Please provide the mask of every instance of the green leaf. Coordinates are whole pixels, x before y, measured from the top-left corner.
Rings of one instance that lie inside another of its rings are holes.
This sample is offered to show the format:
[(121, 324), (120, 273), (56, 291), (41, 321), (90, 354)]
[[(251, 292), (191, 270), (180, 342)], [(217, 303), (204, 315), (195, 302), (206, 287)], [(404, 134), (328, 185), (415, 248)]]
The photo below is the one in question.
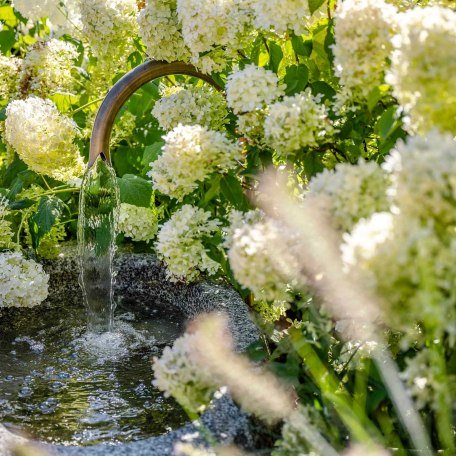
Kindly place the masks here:
[(164, 142), (162, 141), (158, 141), (160, 142), (155, 142), (155, 143), (146, 147), (145, 146), (143, 157), (141, 163), (142, 167), (147, 167), (148, 170), (151, 162), (153, 162), (160, 156)]
[(307, 85), (309, 73), (308, 69), (305, 65), (301, 64), (299, 65), (293, 65), (287, 68), (286, 73), (284, 80), (287, 87), (286, 92), (287, 95), (290, 96), (300, 92), (304, 90)]
[(211, 185), (207, 192), (205, 193), (204, 198), (202, 202), (202, 206), (203, 208), (207, 206), (211, 200), (217, 196), (220, 192), (220, 185), (222, 177), (221, 175), (217, 175), (211, 180)]
[(72, 105), (74, 105), (79, 101), (79, 97), (69, 93), (56, 93), (48, 97), (56, 104), (59, 111), (63, 113), (67, 112), (71, 110)]
[(140, 174), (143, 168), (141, 162), (143, 151), (143, 147), (134, 147), (119, 145), (112, 154), (112, 159), (113, 165), (117, 175), (122, 176), (129, 174)]
[(302, 38), (304, 37), (300, 36), (293, 35), (291, 40), (293, 49), (296, 54), (299, 55), (303, 56), (308, 57), (311, 55), (313, 47), (312, 38), (310, 37)]
[(391, 106), (385, 110), (377, 122), (376, 129), (382, 141), (385, 141), (393, 132), (398, 125), (396, 117), (397, 107), (395, 106)]
[(8, 29), (0, 31), (0, 51), (4, 54), (8, 53), (11, 49), (15, 42), (15, 33), (13, 29)]
[(368, 95), (367, 100), (368, 108), (371, 113), (375, 107), (380, 100), (388, 93), (390, 86), (385, 84), (381, 85), (373, 88)]
[(120, 190), (120, 199), (122, 203), (126, 203), (142, 207), (150, 207), (152, 192), (152, 186), (148, 181), (135, 175), (127, 174), (122, 177), (118, 178), (118, 182)]
[(18, 21), (13, 8), (10, 6), (0, 6), (0, 21), (4, 24), (10, 27), (13, 27), (17, 25)]
[(323, 95), (323, 99), (324, 101), (329, 100), (331, 101), (336, 94), (336, 92), (330, 85), (323, 81), (317, 81), (310, 84), (312, 92), (315, 96), (319, 94)]
[(37, 211), (29, 220), (29, 226), (32, 239), (32, 245), (35, 250), (40, 244), (39, 243), (43, 236), (49, 232), (57, 219), (61, 216), (64, 204), (60, 199), (52, 196), (45, 196), (40, 199)]
[(270, 58), (269, 63), (270, 69), (276, 73), (278, 73), (279, 67), (281, 62), (283, 58), (283, 52), (280, 46), (274, 42), (270, 42), (269, 45), (269, 50)]
[(221, 182), (220, 181), (222, 195), (231, 203), (237, 208), (241, 210), (245, 210), (247, 205), (241, 184), (239, 180), (234, 176), (229, 174), (222, 177)]
[(316, 11), (322, 6), (325, 1), (326, 0), (308, 0), (309, 8), (311, 14), (312, 14)]

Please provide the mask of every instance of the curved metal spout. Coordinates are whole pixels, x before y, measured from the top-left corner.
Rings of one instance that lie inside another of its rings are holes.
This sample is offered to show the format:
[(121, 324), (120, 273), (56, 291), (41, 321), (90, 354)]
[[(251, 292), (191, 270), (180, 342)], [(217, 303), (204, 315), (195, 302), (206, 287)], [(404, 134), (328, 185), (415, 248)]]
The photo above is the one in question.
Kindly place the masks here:
[(113, 125), (117, 115), (122, 107), (134, 92), (147, 83), (160, 77), (177, 74), (182, 75), (194, 76), (207, 82), (220, 91), (220, 88), (211, 77), (200, 72), (192, 65), (181, 62), (177, 62), (169, 63), (161, 61), (147, 61), (132, 70), (124, 76), (111, 88), (99, 109), (93, 127), (90, 145), (90, 150), (88, 168), (91, 168), (100, 154), (110, 164), (110, 141)]

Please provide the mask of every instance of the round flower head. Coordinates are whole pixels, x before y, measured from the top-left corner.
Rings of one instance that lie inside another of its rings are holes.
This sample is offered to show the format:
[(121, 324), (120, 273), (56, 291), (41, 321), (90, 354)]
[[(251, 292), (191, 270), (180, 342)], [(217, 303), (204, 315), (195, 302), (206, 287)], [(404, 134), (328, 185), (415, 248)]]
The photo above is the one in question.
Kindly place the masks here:
[(154, 358), (153, 368), (155, 377), (153, 384), (164, 393), (166, 397), (172, 396), (187, 410), (194, 412), (203, 410), (210, 401), (216, 389), (212, 377), (205, 367), (200, 364), (194, 355), (195, 351), (194, 343), (195, 341), (195, 336), (191, 334), (185, 334), (174, 342), (173, 346), (165, 348), (160, 358)]
[(155, 245), (157, 251), (158, 257), (166, 263), (167, 267), (167, 274), (171, 281), (185, 280), (190, 281), (197, 279), (201, 272), (206, 272), (210, 275), (215, 274), (220, 266), (209, 257), (202, 241), (203, 236), (209, 236), (218, 231), (219, 221), (210, 219), (211, 214), (199, 208), (188, 205), (184, 205), (180, 210), (173, 214), (169, 220), (162, 226), (158, 234), (157, 241)]
[(171, 92), (156, 102), (152, 111), (153, 116), (158, 120), (161, 128), (167, 131), (171, 130), (176, 127), (180, 123), (184, 125), (200, 125), (215, 130), (219, 129), (226, 123), (227, 112), (226, 103), (223, 95), (211, 88), (205, 85), (200, 87), (195, 86), (179, 87), (173, 87)]
[(324, 210), (328, 212), (335, 229), (342, 231), (349, 231), (358, 220), (371, 216), (375, 212), (385, 211), (389, 209), (389, 204), (387, 193), (389, 182), (387, 174), (375, 162), (367, 162), (361, 159), (357, 165), (345, 163), (338, 164), (334, 170), (325, 170), (310, 180), (308, 197), (315, 197), (317, 204), (321, 205)]
[(242, 70), (236, 72), (229, 75), (227, 80), (226, 89), (228, 106), (232, 109), (235, 114), (245, 113), (260, 109), (273, 102), (285, 94), (283, 88), (279, 83), (277, 75), (271, 71), (252, 64), (247, 66)]
[(158, 229), (158, 216), (155, 208), (140, 207), (125, 203), (121, 203), (118, 219), (118, 230), (134, 241), (144, 241), (148, 242), (155, 237)]
[(38, 305), (48, 297), (48, 285), (49, 277), (45, 272), (40, 264), (24, 258), (21, 253), (15, 252), (4, 252), (0, 254), (0, 307), (32, 307)]
[(392, 55), (391, 70), (386, 80), (393, 86), (393, 93), (408, 114), (412, 130), (422, 134), (426, 133), (434, 127), (438, 127), (441, 131), (456, 134), (456, 96), (454, 88), (456, 84), (456, 12), (446, 8), (436, 6), (424, 8), (415, 8), (406, 12), (401, 15), (399, 34), (393, 40), (395, 50)]
[(43, 42), (37, 42), (27, 54), (24, 60), (22, 71), (21, 92), (24, 94), (33, 93), (38, 95), (43, 98), (56, 92), (65, 92), (69, 91), (73, 88), (74, 84), (73, 78), (71, 72), (74, 66), (74, 60), (79, 56), (76, 47), (71, 43), (54, 39)]
[(143, 41), (147, 48), (147, 53), (150, 58), (154, 60), (164, 60), (169, 62), (178, 61), (187, 61), (190, 57), (190, 52), (184, 42), (181, 31), (181, 27), (177, 15), (176, 4), (176, 0), (148, 0), (145, 7), (140, 12), (137, 19), (139, 26), (139, 32)]
[(241, 148), (239, 144), (228, 139), (224, 133), (209, 130), (198, 125), (192, 126), (179, 125), (164, 137), (165, 143), (162, 154), (157, 160), (151, 163), (151, 169), (148, 174), (151, 178), (155, 189), (180, 201), (188, 194), (192, 192), (198, 187), (198, 183), (203, 181), (212, 173), (216, 171), (223, 172), (236, 166), (236, 160), (241, 159)]
[(387, 68), (387, 60), (392, 50), (391, 38), (395, 32), (397, 11), (394, 6), (388, 4), (381, 0), (346, 0), (338, 3), (335, 16), (335, 43), (333, 50), (336, 75), (340, 77), (341, 84), (350, 90), (354, 100), (362, 101), (366, 99), (371, 90), (384, 82), (384, 73)]
[(278, 34), (283, 34), (290, 30), (297, 35), (304, 33), (307, 22), (310, 17), (310, 13), (307, 0), (282, 0), (280, 5), (270, 0), (253, 0), (253, 6), (255, 18), (254, 23), (255, 27), (268, 31), (271, 29)]
[(327, 110), (325, 106), (319, 103), (319, 98), (312, 95), (309, 89), (305, 89), (307, 90), (292, 97), (285, 97), (283, 101), (271, 105), (264, 124), (265, 132), (265, 138), (268, 145), (281, 155), (287, 155), (295, 153), (304, 147), (315, 147), (322, 143), (327, 142), (335, 131), (327, 116)]
[(0, 54), (0, 104), (2, 105), (6, 104), (16, 95), (18, 88), (19, 75), (22, 64), (22, 60), (18, 58), (14, 57), (7, 57)]
[(56, 107), (51, 101), (31, 96), (25, 100), (15, 100), (9, 104), (6, 111), (5, 134), (6, 141), (13, 147), (23, 161), (35, 172), (45, 174), (64, 182), (78, 177), (83, 173), (84, 165), (77, 147), (73, 142), (78, 135), (77, 126), (71, 119), (60, 114)]

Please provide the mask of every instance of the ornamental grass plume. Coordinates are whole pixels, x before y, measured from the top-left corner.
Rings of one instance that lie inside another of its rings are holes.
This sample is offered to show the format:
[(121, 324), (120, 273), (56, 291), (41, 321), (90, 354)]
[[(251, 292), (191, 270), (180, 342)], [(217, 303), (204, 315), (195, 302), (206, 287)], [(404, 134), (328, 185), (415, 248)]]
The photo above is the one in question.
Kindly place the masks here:
[(60, 181), (66, 182), (80, 177), (84, 170), (84, 164), (77, 146), (74, 141), (78, 135), (78, 129), (74, 121), (60, 113), (53, 102), (32, 96), (24, 100), (16, 100), (10, 103), (6, 109), (5, 134), (5, 139), (30, 169), (38, 173), (50, 176)]
[(415, 8), (401, 14), (400, 26), (398, 34), (393, 41), (394, 49), (391, 60), (391, 70), (387, 77), (387, 82), (393, 86), (393, 94), (404, 108), (409, 117), (408, 121), (412, 130), (420, 134), (425, 134), (435, 127), (443, 131), (456, 135), (456, 95), (454, 89), (456, 85), (456, 12), (444, 7), (434, 6), (423, 8)]
[(151, 168), (147, 175), (152, 178), (153, 188), (181, 202), (186, 195), (191, 193), (213, 172), (225, 172), (235, 167), (242, 156), (240, 144), (229, 139), (225, 133), (209, 130), (208, 128), (197, 125), (179, 125), (163, 137), (165, 142), (161, 156), (150, 164)]

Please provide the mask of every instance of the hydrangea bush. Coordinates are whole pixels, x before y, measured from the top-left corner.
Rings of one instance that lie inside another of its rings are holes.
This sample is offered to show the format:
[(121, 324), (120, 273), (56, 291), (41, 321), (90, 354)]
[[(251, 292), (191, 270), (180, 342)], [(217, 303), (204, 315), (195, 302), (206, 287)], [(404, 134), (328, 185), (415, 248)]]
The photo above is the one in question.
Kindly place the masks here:
[[(292, 388), (282, 412), (273, 414), (284, 422), (283, 432), (268, 426), (268, 440), (276, 440), (276, 454), (384, 454), (387, 448), (409, 448), (427, 439), (434, 449), (454, 453), (455, 405), (447, 399), (456, 389), (455, 351), (456, 157), (456, 8), (453, 0), (107, 0), (0, 0), (0, 307), (37, 305), (47, 297), (47, 277), (38, 261), (58, 256), (60, 243), (76, 239), (80, 185), (88, 155), (90, 134), (97, 110), (107, 91), (121, 76), (147, 59), (188, 62), (213, 78), (219, 91), (192, 77), (173, 75), (144, 85), (123, 107), (111, 137), (112, 163), (120, 188), (118, 244), (134, 244), (135, 250), (156, 253), (172, 281), (192, 282), (206, 275), (229, 281), (249, 304), (263, 336), (250, 353)], [(191, 334), (180, 339), (155, 362), (156, 386), (176, 398), (193, 417), (202, 411), (220, 386), (228, 386), (245, 409), (270, 423), (258, 395), (255, 385), (267, 385), (263, 398), (282, 397), (281, 392), (225, 349), (213, 352), (238, 366), (240, 375), (210, 359), (192, 359), (188, 347), (202, 340)], [(413, 403), (405, 415), (378, 360), (380, 352), (398, 368), (397, 382)], [(280, 171), (285, 180), (264, 192), (261, 175), (270, 168)], [(414, 409), (426, 419), (418, 436), (406, 433)], [(352, 286), (347, 292), (346, 283), (361, 284), (366, 302), (348, 311), (347, 302), (358, 303)], [(377, 307), (361, 324), (355, 318), (370, 301)], [(286, 187), (294, 203), (273, 200)], [(330, 301), (339, 295), (341, 309), (333, 308)], [(251, 384), (236, 384), (239, 377), (251, 379)], [(337, 247), (334, 253), (327, 245), (330, 239)], [(102, 198), (104, 188), (93, 189)], [(316, 212), (308, 215), (309, 203)], [(324, 259), (332, 258), (325, 270)]]

